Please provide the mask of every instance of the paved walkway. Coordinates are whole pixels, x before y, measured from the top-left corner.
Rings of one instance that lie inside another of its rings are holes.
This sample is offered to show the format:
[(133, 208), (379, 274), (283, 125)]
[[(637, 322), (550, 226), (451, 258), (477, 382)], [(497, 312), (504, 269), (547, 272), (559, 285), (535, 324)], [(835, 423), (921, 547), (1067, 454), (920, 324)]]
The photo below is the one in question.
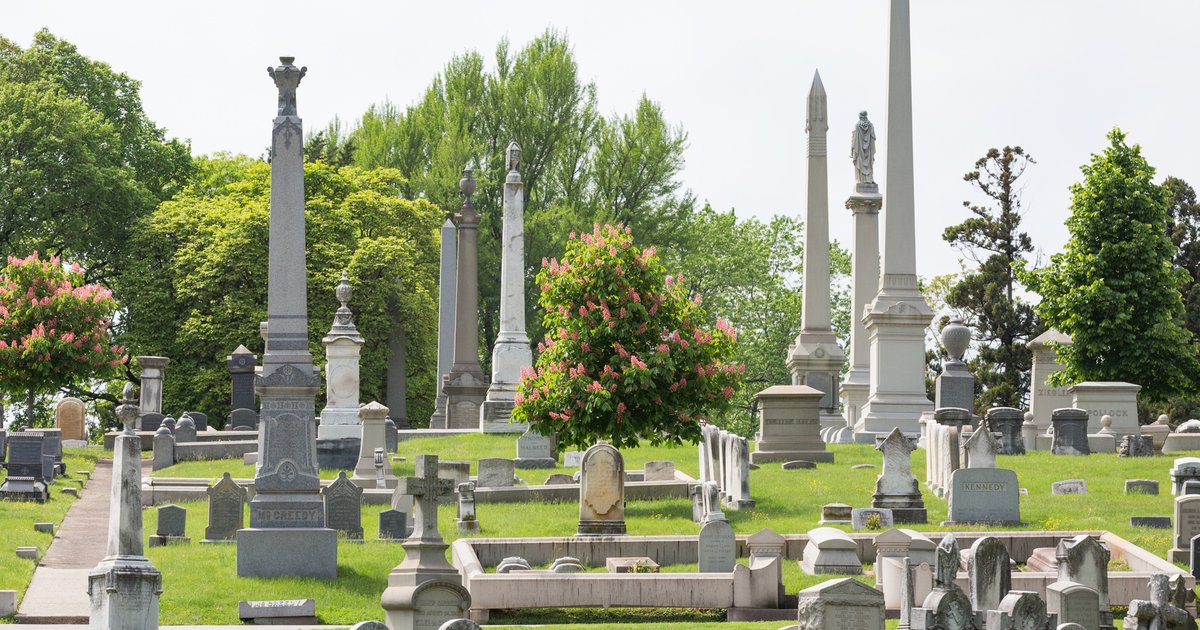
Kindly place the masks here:
[[(18, 623), (45, 624), (88, 624), (90, 604), (87, 593), (87, 575), (106, 554), (112, 475), (112, 462), (100, 461), (79, 500), (70, 508), (49, 548), (36, 569), (19, 607), (17, 617)], [(143, 476), (150, 474), (147, 462), (143, 462)]]

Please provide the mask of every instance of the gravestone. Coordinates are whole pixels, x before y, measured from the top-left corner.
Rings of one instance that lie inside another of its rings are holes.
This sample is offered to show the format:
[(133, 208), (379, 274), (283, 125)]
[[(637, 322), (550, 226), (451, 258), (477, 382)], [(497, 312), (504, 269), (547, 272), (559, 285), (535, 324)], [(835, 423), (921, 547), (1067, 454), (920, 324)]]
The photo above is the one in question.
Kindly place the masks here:
[(877, 477), (876, 488), (872, 502), (872, 507), (890, 509), (896, 523), (916, 523), (923, 524), (927, 522), (926, 511), (918, 483), (911, 471), (910, 455), (913, 449), (913, 445), (898, 428), (894, 428), (884, 441), (876, 448), (883, 453), (883, 466), (881, 474)]
[(86, 440), (85, 411), (84, 403), (79, 399), (71, 397), (66, 397), (58, 401), (55, 410), (55, 425), (61, 432), (62, 440)]
[(675, 464), (671, 461), (647, 461), (644, 466), (644, 481), (675, 481)]
[(1145, 479), (1131, 479), (1125, 481), (1125, 494), (1138, 494), (1159, 495), (1159, 483), (1157, 480)]
[(1178, 495), (1182, 494), (1183, 486), (1186, 481), (1200, 481), (1200, 458), (1194, 457), (1184, 457), (1175, 459), (1170, 474), (1172, 482), (1172, 495)]
[(800, 565), (802, 570), (812, 575), (832, 573), (847, 575), (861, 575), (862, 567), (857, 554), (857, 544), (843, 531), (829, 527), (818, 527), (808, 532), (808, 541), (804, 549)]
[(883, 593), (852, 578), (840, 578), (826, 581), (801, 591), (798, 596), (798, 619), (797, 630), (882, 630), (884, 626), (884, 600)]
[(803, 385), (776, 385), (759, 392), (756, 396), (760, 419), (760, 436), (756, 441), (755, 452), (750, 454), (750, 462), (757, 464), (803, 459), (809, 461), (830, 463), (834, 461), (834, 454), (826, 450), (825, 444), (820, 436), (820, 401), (824, 395), (821, 390)]
[(454, 217), (457, 230), (456, 298), (453, 355), (453, 360), (449, 372), (442, 377), (442, 389), (448, 398), (445, 407), (445, 429), (481, 429), (481, 412), (490, 384), (490, 377), (483, 373), (479, 363), (478, 336), (478, 231), (480, 216), (473, 204), (472, 197), (477, 185), (471, 167), (466, 167), (458, 184), (464, 200), (461, 209)]
[(1090, 455), (1090, 449), (1088, 441), (1088, 410), (1073, 408), (1054, 409), (1051, 420), (1053, 431), (1053, 438), (1051, 450), (1055, 455)]
[(507, 574), (516, 571), (530, 571), (531, 567), (528, 561), (523, 558), (516, 556), (510, 556), (502, 559), (500, 563), (496, 566), (496, 574)]
[(716, 520), (711, 520), (702, 525), (698, 538), (698, 560), (700, 573), (725, 573), (733, 571), (736, 560), (736, 539), (732, 528), (726, 521)]
[(968, 562), (968, 573), (970, 589), (970, 597), (975, 611), (986, 614), (988, 610), (998, 610), (1001, 602), (1012, 589), (1012, 582), (1009, 550), (1000, 539), (990, 536), (984, 536), (977, 539), (972, 545)]
[[(856, 530), (869, 529), (882, 529), (894, 527), (894, 516), (890, 509), (870, 508), (856, 508), (851, 511), (851, 518), (852, 528)], [(874, 520), (874, 525), (870, 522)]]
[(180, 506), (168, 504), (157, 508), (157, 523), (155, 535), (148, 537), (148, 546), (155, 547), (170, 544), (187, 544), (192, 540), (186, 536), (186, 509)]
[(259, 418), (257, 412), (252, 409), (235, 409), (231, 411), (227, 425), (230, 430), (257, 431)]
[(586, 570), (579, 559), (573, 557), (566, 556), (555, 559), (550, 565), (549, 570), (554, 573), (582, 573)]
[(564, 473), (554, 473), (549, 475), (543, 483), (543, 485), (562, 485), (573, 484), (575, 482), (572, 476)]
[[(386, 458), (386, 419), (389, 409), (375, 401), (359, 406), (357, 411), (359, 418), (359, 451), (352, 478), (353, 482), (361, 487), (395, 488), (395, 475)], [(338, 425), (343, 428), (350, 425)]]
[[(60, 429), (54, 428), (36, 428), (34, 429), (26, 429), (25, 433), (42, 436), (43, 438), (43, 455), (49, 455), (52, 459), (54, 472), (58, 474), (66, 474), (66, 469), (63, 460), (63, 452), (62, 433)], [(47, 481), (53, 481), (53, 475), (47, 474)]]
[(1150, 435), (1137, 435), (1130, 434), (1122, 436), (1118, 451), (1118, 457), (1149, 457), (1154, 455), (1153, 437)]
[(161, 413), (154, 412), (150, 413), (143, 413), (139, 418), (139, 431), (156, 431), (162, 424), (166, 417)]
[(408, 520), (406, 512), (393, 509), (380, 511), (379, 518), (379, 538), (382, 540), (401, 540), (407, 537), (409, 531), (407, 526)]
[(190, 414), (185, 412), (178, 421), (174, 433), (174, 437), (176, 444), (183, 443), (193, 443), (197, 441), (197, 427), (194, 420)]
[(469, 472), (470, 466), (469, 462), (463, 461), (438, 461), (438, 478), (451, 480), (456, 486), (460, 483), (466, 483), (469, 479)]
[(510, 487), (514, 485), (514, 460), (500, 458), (483, 458), (478, 460), (477, 486), (481, 488), (494, 487)]
[(1099, 628), (1101, 624), (1099, 609), (1099, 595), (1095, 590), (1081, 584), (1067, 581), (1056, 581), (1046, 587), (1046, 607), (1048, 613), (1056, 614), (1060, 624), (1075, 623), (1087, 628)]
[(728, 436), (729, 454), (726, 464), (728, 466), (725, 505), (732, 509), (748, 509), (755, 507), (755, 501), (750, 497), (749, 476), (749, 455), (747, 442), (745, 438), (732, 434)]
[(1073, 406), (1073, 397), (1068, 388), (1053, 386), (1048, 381), (1053, 374), (1063, 370), (1064, 366), (1058, 362), (1056, 346), (1072, 344), (1070, 337), (1053, 329), (1049, 329), (1026, 344), (1032, 352), (1031, 389), (1030, 409), (1034, 416), (1034, 422), (1040, 432), (1044, 432), (1051, 424), (1052, 410), (1060, 408)]
[(459, 497), (458, 506), (458, 517), (456, 521), (458, 532), (462, 534), (477, 533), (480, 529), (476, 511), (475, 490), (476, 485), (473, 481), (457, 484), (457, 493)]
[(992, 469), (996, 468), (996, 457), (1001, 445), (1000, 441), (989, 431), (984, 428), (973, 432), (962, 445), (962, 452), (960, 458), (963, 468), (977, 468)]
[(437, 526), (439, 496), (450, 496), (455, 488), (452, 481), (438, 478), (438, 458), (434, 455), (417, 455), (415, 463), (416, 477), (399, 478), (396, 493), (413, 498), (414, 532), (402, 545), (405, 551), (405, 559), (390, 572), (388, 579), (388, 585), (381, 598), (382, 606), (386, 612), (387, 625), (391, 628), (411, 628), (423, 630), (434, 630), (447, 620), (462, 617), (470, 607), (471, 595), (461, 584), (462, 575), (446, 561), (445, 551), (448, 546), (441, 538)]
[(1152, 516), (1130, 516), (1130, 527), (1142, 527), (1156, 529), (1172, 529), (1172, 521), (1170, 517)]
[(1013, 470), (994, 468), (964, 468), (956, 470), (951, 474), (948, 513), (948, 523), (957, 523), (1009, 525), (1020, 525), (1019, 490), (1017, 476)]
[(1065, 480), (1052, 483), (1052, 495), (1083, 494), (1087, 494), (1087, 484), (1085, 479), (1072, 479), (1070, 480)]
[(7, 473), (5, 481), (0, 487), (0, 497), (10, 500), (45, 502), (49, 497), (43, 460), (44, 438), (40, 435), (21, 433), (14, 433), (7, 436), (8, 457), (5, 466)]
[(910, 623), (912, 630), (979, 630), (979, 625), (975, 618), (971, 601), (955, 582), (961, 556), (957, 542), (952, 533), (948, 533), (937, 547), (934, 576), (934, 588), (924, 600), (921, 606), (910, 610)]
[(624, 489), (625, 475), (624, 461), (618, 450), (606, 442), (602, 441), (585, 451), (581, 464), (581, 474), (578, 535), (617, 535), (626, 533), (625, 514), (625, 493)]
[(231, 376), (231, 411), (227, 425), (231, 428), (257, 428), (257, 419), (254, 385), (255, 369), (257, 365), (257, 357), (243, 345), (239, 345), (235, 351), (227, 357), (227, 366)]
[(818, 524), (823, 525), (828, 524), (847, 523), (851, 523), (853, 518), (853, 507), (847, 504), (835, 503), (827, 504), (822, 507), (822, 517)]
[(347, 478), (344, 471), (339, 471), (338, 476), (333, 483), (322, 489), (322, 493), (324, 501), (325, 523), (328, 528), (345, 533), (350, 540), (362, 540), (363, 534), (361, 508), (363, 489)]
[(175, 437), (165, 424), (160, 426), (153, 436), (153, 447), (152, 470), (157, 471), (171, 466), (175, 464)]
[(989, 409), (986, 413), (984, 425), (988, 430), (1000, 434), (1000, 444), (999, 454), (1012, 455), (1022, 455), (1026, 453), (1026, 446), (1022, 434), (1022, 429), (1024, 414), (1021, 410), (1009, 407), (998, 407)]
[(797, 460), (793, 461), (785, 462), (781, 465), (781, 470), (814, 470), (817, 468), (816, 463), (805, 460)]
[(393, 419), (389, 417), (385, 419), (385, 448), (387, 453), (396, 453), (398, 449), (398, 429)]
[(184, 414), (190, 416), (197, 431), (205, 431), (209, 430), (208, 419), (207, 414), (195, 411), (188, 411)]
[(481, 630), (481, 626), (470, 619), (460, 618), (458, 619), (451, 619), (439, 626), (438, 630)]
[[(353, 295), (353, 288), (348, 279), (347, 274), (344, 270), (334, 292), (340, 305), (337, 309), (330, 329), (322, 341), (326, 356), (326, 405), (320, 413), (320, 425), (318, 429), (318, 439), (340, 439), (350, 437), (357, 437), (361, 434), (359, 409), (360, 387), (360, 353), (365, 341), (355, 326), (352, 313), (347, 304)], [(377, 447), (384, 447), (383, 417), (378, 417), (378, 426), (373, 432), (378, 439)], [(369, 454), (376, 445), (372, 445)]]
[(576, 468), (580, 466), (582, 462), (583, 453), (578, 451), (567, 451), (563, 453), (563, 463), (564, 467), (572, 467)]
[(1195, 621), (1188, 609), (1188, 605), (1195, 595), (1182, 584), (1182, 576), (1169, 577), (1162, 574), (1151, 575), (1149, 584), (1150, 600), (1131, 600), (1128, 605), (1128, 613), (1124, 620), (1123, 627), (1127, 630), (1190, 630), (1196, 627)]
[(1012, 591), (1006, 595), (996, 607), (980, 614), (986, 621), (987, 630), (998, 629), (1033, 629), (1050, 628), (1054, 617), (1047, 614), (1046, 603), (1038, 593), (1026, 591)]
[(221, 480), (207, 489), (208, 501), (208, 524), (203, 542), (225, 542), (235, 540), (237, 531), (243, 527), (244, 521), (247, 490), (233, 481), (229, 473), (224, 473)]
[(1111, 557), (1108, 548), (1097, 539), (1087, 535), (1079, 535), (1072, 538), (1060, 541), (1055, 552), (1058, 562), (1058, 581), (1063, 581), (1081, 584), (1096, 591), (1099, 603), (1098, 607), (1101, 623), (1101, 628), (1106, 630), (1112, 628), (1113, 620), (1109, 598), (1108, 565)]
[(1073, 397), (1072, 407), (1086, 410), (1089, 419), (1088, 433), (1100, 433), (1101, 419), (1106, 416), (1112, 419), (1110, 430), (1118, 439), (1125, 434), (1140, 434), (1137, 407), (1138, 392), (1142, 389), (1139, 385), (1123, 382), (1080, 382), (1068, 388)]
[(311, 599), (298, 600), (240, 601), (238, 605), (239, 620), (257, 625), (312, 624), (317, 624), (315, 600)]
[(552, 439), (548, 436), (537, 433), (533, 428), (529, 428), (517, 439), (517, 456), (513, 462), (516, 469), (528, 469), (551, 468), (555, 467), (556, 461), (554, 457)]
[(1200, 495), (1185, 495), (1174, 498), (1174, 544), (1167, 557), (1173, 562), (1184, 563), (1190, 561), (1190, 542), (1193, 537), (1200, 534)]

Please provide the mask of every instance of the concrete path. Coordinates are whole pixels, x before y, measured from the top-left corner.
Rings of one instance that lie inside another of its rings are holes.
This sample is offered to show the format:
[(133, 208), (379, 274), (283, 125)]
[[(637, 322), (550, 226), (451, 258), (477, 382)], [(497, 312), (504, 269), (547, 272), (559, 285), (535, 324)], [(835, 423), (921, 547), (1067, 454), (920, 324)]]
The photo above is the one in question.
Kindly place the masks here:
[[(88, 624), (90, 604), (87, 593), (87, 575), (106, 554), (110, 502), (112, 482), (112, 462), (100, 461), (79, 500), (70, 508), (49, 548), (36, 569), (19, 607), (17, 617), (18, 623), (45, 624)], [(149, 475), (148, 462), (143, 462), (143, 475)]]

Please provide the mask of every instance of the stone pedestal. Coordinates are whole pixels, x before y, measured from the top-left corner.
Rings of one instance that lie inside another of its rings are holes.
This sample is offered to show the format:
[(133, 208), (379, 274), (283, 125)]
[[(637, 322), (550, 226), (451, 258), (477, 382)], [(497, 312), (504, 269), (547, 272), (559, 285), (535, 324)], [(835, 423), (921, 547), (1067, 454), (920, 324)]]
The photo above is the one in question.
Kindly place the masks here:
[(446, 429), (446, 396), (442, 388), (443, 378), (450, 370), (454, 357), (457, 287), (457, 239), (456, 228), (452, 220), (448, 218), (440, 231), (439, 311), (436, 389), (435, 410), (430, 420), (429, 429)]
[(457, 294), (454, 351), (454, 360), (449, 374), (444, 377), (442, 386), (447, 398), (445, 410), (447, 429), (478, 429), (482, 405), (488, 392), (489, 380), (483, 373), (478, 360), (478, 298), (477, 237), (479, 218), (471, 199), (476, 186), (471, 169), (466, 168), (458, 185), (465, 199), (461, 211), (457, 214), (458, 236), (457, 259)]
[(841, 390), (848, 430), (839, 430), (830, 441), (839, 442), (852, 442), (854, 429), (860, 424), (863, 410), (870, 396), (871, 362), (870, 343), (862, 318), (865, 308), (873, 299), (878, 288), (880, 271), (878, 219), (883, 200), (874, 182), (860, 182), (845, 204), (852, 214), (854, 245), (852, 256), (852, 277), (850, 351), (851, 366), (842, 383)]
[(139, 409), (141, 414), (154, 413), (158, 414), (162, 413), (163, 382), (165, 374), (165, 369), (169, 362), (169, 358), (156, 356), (137, 356), (137, 360), (141, 371), (140, 376), (140, 394)]
[[(359, 457), (351, 480), (357, 485), (364, 488), (376, 488), (380, 479), (380, 469), (385, 488), (394, 489), (397, 481), (390, 462), (386, 457), (387, 451), (386, 418), (390, 410), (377, 402), (372, 402), (360, 407), (360, 417), (362, 437)], [(382, 470), (375, 466), (375, 451), (378, 447), (384, 449), (385, 461)]]
[(1123, 382), (1082, 382), (1067, 388), (1073, 398), (1072, 406), (1088, 411), (1088, 434), (1099, 433), (1102, 428), (1101, 418), (1109, 415), (1113, 421), (1110, 428), (1116, 439), (1128, 434), (1140, 435), (1137, 410), (1137, 396), (1142, 386)]
[(1058, 363), (1056, 345), (1071, 345), (1070, 337), (1053, 329), (1049, 329), (1028, 343), (1032, 356), (1030, 411), (1034, 414), (1034, 422), (1038, 427), (1040, 433), (1044, 433), (1050, 426), (1053, 409), (1070, 407), (1074, 404), (1072, 395), (1067, 387), (1054, 387), (1049, 382), (1049, 378), (1054, 374), (1063, 370), (1064, 366)]
[(480, 414), (480, 430), (486, 433), (521, 433), (528, 428), (527, 423), (509, 424), (522, 370), (532, 365), (532, 354), (525, 324), (525, 275), (523, 213), (523, 185), (518, 169), (521, 151), (515, 141), (507, 148), (506, 163), (508, 173), (504, 187), (503, 209), (500, 314), (499, 332), (493, 349), (491, 383)]
[(364, 340), (358, 332), (347, 304), (352, 295), (352, 288), (344, 272), (334, 293), (341, 304), (335, 314), (334, 322), (329, 332), (322, 340), (326, 353), (326, 405), (320, 415), (321, 420), (318, 432), (318, 439), (335, 439), (356, 437), (360, 436), (359, 415), (359, 399), (360, 389), (359, 360)]
[(774, 386), (760, 392), (757, 397), (760, 419), (760, 430), (755, 451), (749, 455), (751, 463), (758, 464), (773, 462), (783, 462), (801, 459), (816, 462), (834, 462), (834, 454), (826, 450), (825, 446), (819, 435), (819, 402), (826, 394), (809, 386), (793, 385), (789, 386)]
[(279, 91), (279, 112), (274, 121), (272, 140), (267, 340), (262, 369), (254, 384), (261, 403), (258, 461), (255, 478), (256, 494), (250, 503), (250, 527), (237, 533), (237, 573), (239, 577), (310, 577), (330, 579), (337, 577), (337, 533), (325, 527), (316, 449), (315, 397), (320, 387), (320, 377), (314, 371), (308, 347), (302, 126), (296, 111), (296, 88), (307, 70), (294, 66), (292, 57), (281, 57), (281, 66), (268, 69)]
[(962, 408), (974, 414), (975, 388), (975, 378), (968, 370), (963, 358), (971, 340), (971, 330), (956, 319), (952, 319), (942, 330), (940, 335), (942, 344), (949, 356), (942, 362), (942, 373), (936, 378), (935, 401), (935, 409), (944, 408)]

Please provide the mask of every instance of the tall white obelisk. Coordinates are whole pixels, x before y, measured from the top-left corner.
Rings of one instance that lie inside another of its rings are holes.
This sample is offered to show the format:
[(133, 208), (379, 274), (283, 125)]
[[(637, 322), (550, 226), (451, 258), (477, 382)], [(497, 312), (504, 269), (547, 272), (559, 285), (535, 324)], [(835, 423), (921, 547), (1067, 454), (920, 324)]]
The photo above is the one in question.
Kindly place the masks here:
[(789, 352), (787, 364), (792, 373), (793, 385), (807, 385), (825, 393), (819, 403), (822, 436), (845, 425), (840, 411), (838, 391), (841, 370), (846, 358), (831, 327), (827, 142), (828, 123), (826, 94), (818, 72), (814, 76), (807, 103), (808, 162), (806, 222), (805, 227), (803, 302), (801, 330)]
[(925, 391), (925, 331), (934, 315), (918, 288), (915, 259), (914, 192), (911, 68), (909, 16), (909, 0), (892, 0), (890, 13), (888, 101), (886, 161), (887, 175), (884, 209), (883, 269), (878, 293), (866, 310), (863, 322), (870, 340), (871, 354), (870, 394), (856, 429), (856, 439), (873, 442), (875, 434), (886, 434), (896, 427), (906, 434), (915, 435), (919, 432), (919, 419), (922, 413), (934, 408)]

